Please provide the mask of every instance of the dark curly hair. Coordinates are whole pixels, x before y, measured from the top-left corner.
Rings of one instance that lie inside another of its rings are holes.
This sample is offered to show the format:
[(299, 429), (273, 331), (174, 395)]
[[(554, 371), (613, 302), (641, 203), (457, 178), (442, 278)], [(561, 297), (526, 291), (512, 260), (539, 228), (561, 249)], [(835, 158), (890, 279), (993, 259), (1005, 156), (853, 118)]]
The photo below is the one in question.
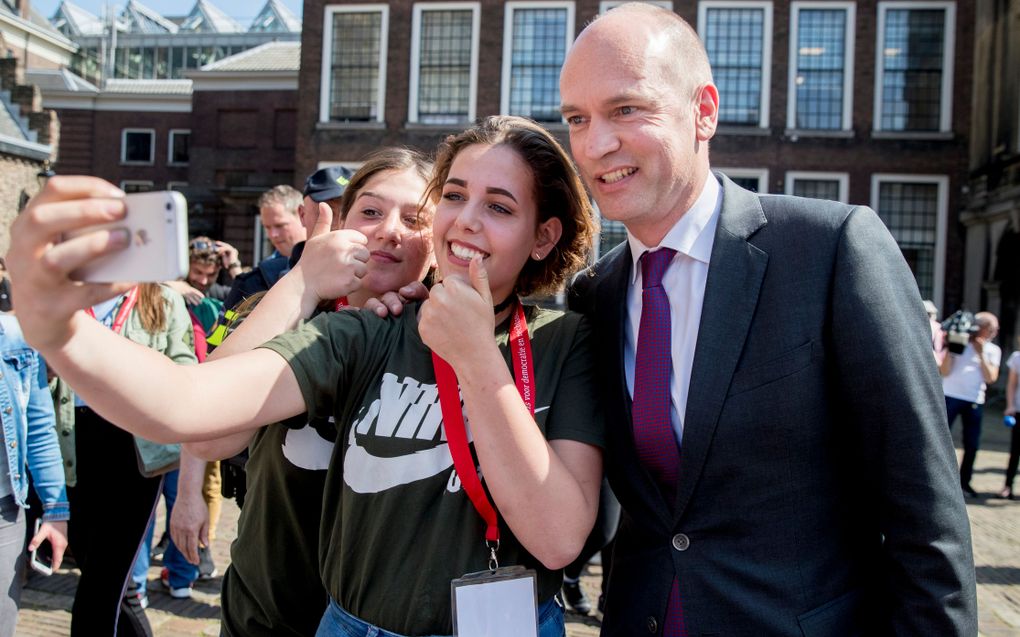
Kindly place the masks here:
[(539, 224), (557, 217), (562, 223), (562, 234), (553, 251), (544, 260), (529, 259), (518, 276), (514, 292), (521, 296), (555, 293), (567, 278), (586, 265), (598, 227), (589, 199), (570, 158), (552, 135), (531, 119), (513, 116), (489, 116), (465, 131), (447, 137), (438, 150), (433, 174), (426, 190), (426, 198), (438, 204), (454, 158), (465, 148), (473, 145), (506, 146), (516, 151), (530, 170), (534, 184), (534, 192)]

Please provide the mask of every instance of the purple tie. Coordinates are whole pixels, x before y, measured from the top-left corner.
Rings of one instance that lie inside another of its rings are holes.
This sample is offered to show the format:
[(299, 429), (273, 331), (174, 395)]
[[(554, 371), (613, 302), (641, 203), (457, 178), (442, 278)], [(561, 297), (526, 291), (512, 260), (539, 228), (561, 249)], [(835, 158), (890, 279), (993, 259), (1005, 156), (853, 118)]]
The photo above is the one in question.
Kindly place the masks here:
[[(676, 251), (667, 247), (651, 252), (645, 252), (640, 258), (642, 270), (642, 307), (636, 348), (632, 413), (634, 439), (639, 459), (656, 481), (670, 505), (674, 499), (679, 466), (679, 449), (670, 419), (671, 323), (669, 300), (662, 285), (662, 278)], [(673, 579), (662, 637), (687, 637), (678, 579)]]
[(640, 461), (653, 476), (671, 503), (677, 477), (678, 448), (670, 417), (671, 327), (669, 300), (662, 286), (662, 278), (675, 253), (672, 249), (665, 248), (645, 253), (640, 258), (642, 270), (642, 305), (635, 360), (632, 414), (635, 443)]

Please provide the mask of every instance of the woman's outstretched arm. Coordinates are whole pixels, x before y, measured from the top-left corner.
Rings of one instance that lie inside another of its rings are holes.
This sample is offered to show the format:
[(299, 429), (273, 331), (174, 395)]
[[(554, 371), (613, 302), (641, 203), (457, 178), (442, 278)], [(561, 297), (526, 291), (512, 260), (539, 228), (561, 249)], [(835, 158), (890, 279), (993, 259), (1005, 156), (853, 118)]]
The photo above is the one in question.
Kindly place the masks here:
[(293, 372), (280, 356), (264, 349), (201, 366), (178, 366), (160, 353), (131, 342), (99, 324), (81, 310), (130, 289), (133, 283), (83, 283), (71, 280), (70, 273), (90, 260), (127, 247), (126, 231), (103, 229), (60, 242), (65, 233), (125, 218), (123, 193), (104, 180), (88, 177), (54, 177), (13, 223), (8, 259), (15, 302), (26, 339), (43, 354), (46, 360), (100, 415), (128, 431), (158, 442), (197, 440), (245, 430), (301, 413), (305, 407)]

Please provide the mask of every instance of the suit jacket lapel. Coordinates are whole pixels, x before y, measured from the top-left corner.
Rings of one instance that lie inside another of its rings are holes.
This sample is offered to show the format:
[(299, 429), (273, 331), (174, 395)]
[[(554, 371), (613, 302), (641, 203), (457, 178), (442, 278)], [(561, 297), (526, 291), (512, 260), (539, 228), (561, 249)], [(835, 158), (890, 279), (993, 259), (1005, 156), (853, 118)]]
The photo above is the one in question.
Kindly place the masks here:
[(719, 176), (723, 186), (723, 201), (712, 252), (687, 401), (674, 519), (674, 525), (682, 515), (698, 482), (737, 363), (740, 357), (757, 303), (768, 260), (768, 255), (749, 243), (748, 238), (767, 222), (757, 196), (740, 188), (724, 176)]

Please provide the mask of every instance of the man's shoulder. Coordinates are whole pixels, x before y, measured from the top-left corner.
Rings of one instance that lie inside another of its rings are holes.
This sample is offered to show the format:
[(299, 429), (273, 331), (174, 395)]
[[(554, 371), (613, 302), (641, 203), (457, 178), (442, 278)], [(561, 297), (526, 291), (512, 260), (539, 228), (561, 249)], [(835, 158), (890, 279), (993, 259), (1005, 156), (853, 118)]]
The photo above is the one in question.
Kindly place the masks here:
[(596, 280), (606, 277), (622, 268), (627, 267), (630, 254), (630, 248), (628, 243), (625, 239), (603, 255), (594, 263), (577, 274), (574, 280), (575, 284), (586, 278)]
[(568, 304), (571, 309), (585, 314), (591, 310), (587, 306), (596, 289), (605, 278), (628, 267), (630, 252), (627, 241), (623, 241), (600, 258), (595, 263), (575, 274), (568, 287)]
[(757, 196), (768, 222), (784, 221), (830, 228), (840, 226), (860, 206), (856, 206), (836, 201), (779, 194), (765, 194)]

